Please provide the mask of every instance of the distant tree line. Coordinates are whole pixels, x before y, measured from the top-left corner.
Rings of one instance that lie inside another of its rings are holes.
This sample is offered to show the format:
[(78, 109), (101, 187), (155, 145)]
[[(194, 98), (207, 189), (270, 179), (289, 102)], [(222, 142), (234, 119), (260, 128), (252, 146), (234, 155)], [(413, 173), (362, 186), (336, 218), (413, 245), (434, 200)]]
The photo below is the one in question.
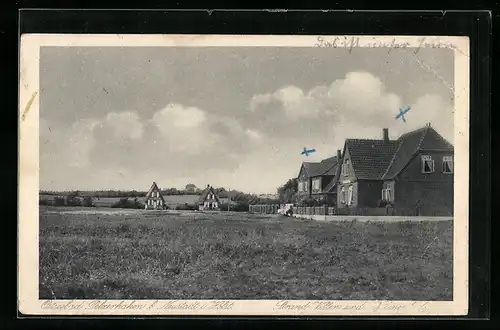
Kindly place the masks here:
[(93, 197), (88, 195), (86, 196), (81, 196), (76, 192), (72, 192), (65, 196), (56, 196), (52, 201), (45, 199), (40, 199), (39, 202), (40, 205), (66, 206), (77, 206), (90, 207), (94, 207)]
[(45, 191), (41, 190), (39, 194), (48, 195), (66, 196), (73, 195), (80, 197), (89, 196), (97, 198), (109, 198), (126, 197), (130, 198), (131, 197), (145, 197), (148, 192), (133, 190), (128, 191), (114, 190), (107, 190), (85, 191), (76, 190), (74, 191)]
[(111, 205), (112, 208), (116, 208), (135, 209), (144, 209), (145, 205), (140, 202), (137, 198), (132, 199), (126, 198), (121, 198), (120, 200)]
[[(145, 197), (148, 192), (133, 190), (128, 191), (112, 190), (105, 190), (83, 191), (78, 190), (72, 191), (45, 191), (41, 190), (39, 195), (51, 195), (55, 196), (52, 201), (41, 198), (40, 205), (69, 206), (94, 206), (94, 199), (105, 198), (120, 198), (120, 200), (114, 203), (111, 207), (120, 208), (144, 208), (144, 204), (140, 203), (137, 198)], [(235, 190), (227, 190), (223, 187), (213, 188), (220, 199), (230, 199), (231, 205), (224, 203), (220, 206), (222, 210), (241, 211), (248, 211), (249, 205), (264, 204), (277, 204), (281, 201), (277, 199), (261, 198), (254, 194), (250, 194)], [(194, 195), (184, 190), (179, 190), (175, 188), (162, 189), (162, 195)], [(199, 207), (196, 205), (179, 205), (178, 209), (194, 210)], [(200, 195), (203, 191), (198, 191), (193, 194)]]

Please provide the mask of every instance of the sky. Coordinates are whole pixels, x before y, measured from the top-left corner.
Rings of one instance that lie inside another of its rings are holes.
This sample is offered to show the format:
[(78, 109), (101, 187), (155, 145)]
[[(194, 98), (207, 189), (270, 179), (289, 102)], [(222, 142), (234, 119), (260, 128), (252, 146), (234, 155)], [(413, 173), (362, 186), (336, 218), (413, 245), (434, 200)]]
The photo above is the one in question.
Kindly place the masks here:
[[(399, 135), (430, 123), (440, 134), (453, 143), (453, 91), (454, 69), (453, 52), (448, 49), (421, 49), (415, 56), (410, 49), (354, 49), (350, 54), (348, 49), (264, 47), (42, 47), (40, 55), (40, 186), (41, 190), (148, 189), (154, 180), (162, 188), (183, 188), (190, 182), (203, 189), (207, 184), (252, 193), (276, 193), (276, 188), (297, 175), (303, 161), (318, 161), (334, 155), (342, 148), (346, 138), (382, 138), (382, 128), (388, 128), (390, 139), (396, 139)], [(400, 108), (412, 108), (405, 116), (406, 122), (395, 118)], [(304, 147), (315, 148), (316, 152), (306, 157), (300, 154)]]

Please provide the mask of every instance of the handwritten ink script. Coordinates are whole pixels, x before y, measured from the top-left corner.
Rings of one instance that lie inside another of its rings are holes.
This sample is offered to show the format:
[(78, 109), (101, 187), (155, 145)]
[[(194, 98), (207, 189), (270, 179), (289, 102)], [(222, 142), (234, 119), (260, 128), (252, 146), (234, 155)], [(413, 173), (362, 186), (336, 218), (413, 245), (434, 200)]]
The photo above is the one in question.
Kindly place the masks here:
[[(345, 311), (376, 312), (397, 313), (409, 307), (408, 304), (396, 302), (378, 302), (369, 306), (366, 302), (361, 302), (358, 304), (352, 304), (333, 302), (326, 302), (316, 301), (301, 303), (290, 301), (281, 301), (275, 304), (274, 310), (300, 311), (304, 312), (311, 311), (323, 311), (323, 312), (339, 310)], [(420, 312), (425, 312), (428, 302), (413, 302), (409, 305), (413, 308), (417, 307)]]
[[(129, 300), (101, 300), (83, 301), (79, 300), (59, 301), (46, 300), (41, 303), (41, 308), (45, 310), (66, 311), (77, 311), (82, 312), (86, 310), (99, 311), (128, 311), (136, 313), (142, 311), (147, 313), (154, 312), (161, 314), (162, 311), (166, 312), (170, 311), (182, 313), (199, 310), (224, 313), (224, 311), (229, 311), (233, 310), (238, 302), (232, 301), (198, 301), (158, 300), (153, 301)], [(390, 315), (400, 313), (408, 309), (418, 313), (427, 313), (427, 302), (412, 302), (412, 303), (385, 301), (379, 302), (370, 302), (348, 303), (324, 301), (315, 301), (301, 302), (286, 300), (284, 301), (277, 301), (269, 310), (270, 314), (283, 312), (289, 314), (308, 314), (306, 313), (317, 314), (340, 311), (345, 313), (354, 312), (359, 314), (368, 313), (377, 313)]]
[(230, 310), (233, 308), (235, 303), (230, 301), (195, 301), (191, 302), (171, 300), (169, 301), (163, 301), (156, 300), (152, 302), (145, 302), (134, 300), (131, 301), (127, 300), (106, 300), (78, 301), (72, 300), (63, 302), (46, 300), (41, 305), (41, 309), (62, 310), (68, 311), (73, 310), (155, 310), (159, 311), (164, 310), (172, 310), (176, 311), (189, 310)]
[[(396, 38), (392, 38), (390, 42), (382, 39), (374, 38), (368, 42), (364, 42), (360, 47), (374, 48), (387, 48), (388, 54), (395, 49), (401, 49), (412, 48), (415, 55), (423, 48), (448, 48), (455, 49), (455, 45), (452, 43), (439, 41), (432, 41), (425, 37), (420, 37), (416, 46), (408, 42), (398, 42)], [(360, 37), (346, 37), (348, 36), (340, 37), (333, 37), (329, 38), (321, 36), (317, 36), (317, 41), (314, 45), (315, 47), (326, 48), (347, 48), (350, 54), (353, 50), (353, 49), (360, 46)]]

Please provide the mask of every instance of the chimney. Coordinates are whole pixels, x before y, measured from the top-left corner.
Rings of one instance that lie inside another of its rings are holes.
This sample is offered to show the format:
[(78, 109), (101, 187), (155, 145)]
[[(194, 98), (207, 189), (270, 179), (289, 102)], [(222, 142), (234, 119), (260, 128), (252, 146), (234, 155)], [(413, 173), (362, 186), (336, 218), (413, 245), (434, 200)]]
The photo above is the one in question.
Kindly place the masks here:
[(341, 154), (341, 150), (337, 150), (337, 161), (340, 162), (342, 155)]
[(388, 128), (384, 128), (383, 131), (383, 140), (384, 142), (388, 142), (389, 141), (389, 137)]

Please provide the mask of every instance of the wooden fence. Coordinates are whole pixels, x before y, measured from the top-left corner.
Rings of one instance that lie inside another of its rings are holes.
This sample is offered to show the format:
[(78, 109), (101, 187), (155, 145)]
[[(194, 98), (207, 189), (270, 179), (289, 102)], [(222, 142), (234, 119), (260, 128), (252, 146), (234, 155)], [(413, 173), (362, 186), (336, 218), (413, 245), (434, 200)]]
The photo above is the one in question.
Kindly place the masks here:
[(249, 212), (253, 213), (264, 214), (277, 214), (277, 212), (280, 207), (280, 205), (278, 204), (266, 204), (262, 205), (249, 205)]
[[(337, 208), (325, 206), (307, 207), (295, 206), (293, 209), (293, 213), (299, 215), (347, 215), (370, 216), (414, 216), (418, 215), (423, 216), (453, 216), (453, 211), (442, 208), (431, 209), (427, 208), (419, 210), (419, 214), (417, 214), (417, 210), (412, 208), (387, 208), (383, 207), (377, 208)], [(281, 205), (275, 204), (270, 205), (249, 205), (249, 212), (261, 214), (276, 214), (280, 206)]]

